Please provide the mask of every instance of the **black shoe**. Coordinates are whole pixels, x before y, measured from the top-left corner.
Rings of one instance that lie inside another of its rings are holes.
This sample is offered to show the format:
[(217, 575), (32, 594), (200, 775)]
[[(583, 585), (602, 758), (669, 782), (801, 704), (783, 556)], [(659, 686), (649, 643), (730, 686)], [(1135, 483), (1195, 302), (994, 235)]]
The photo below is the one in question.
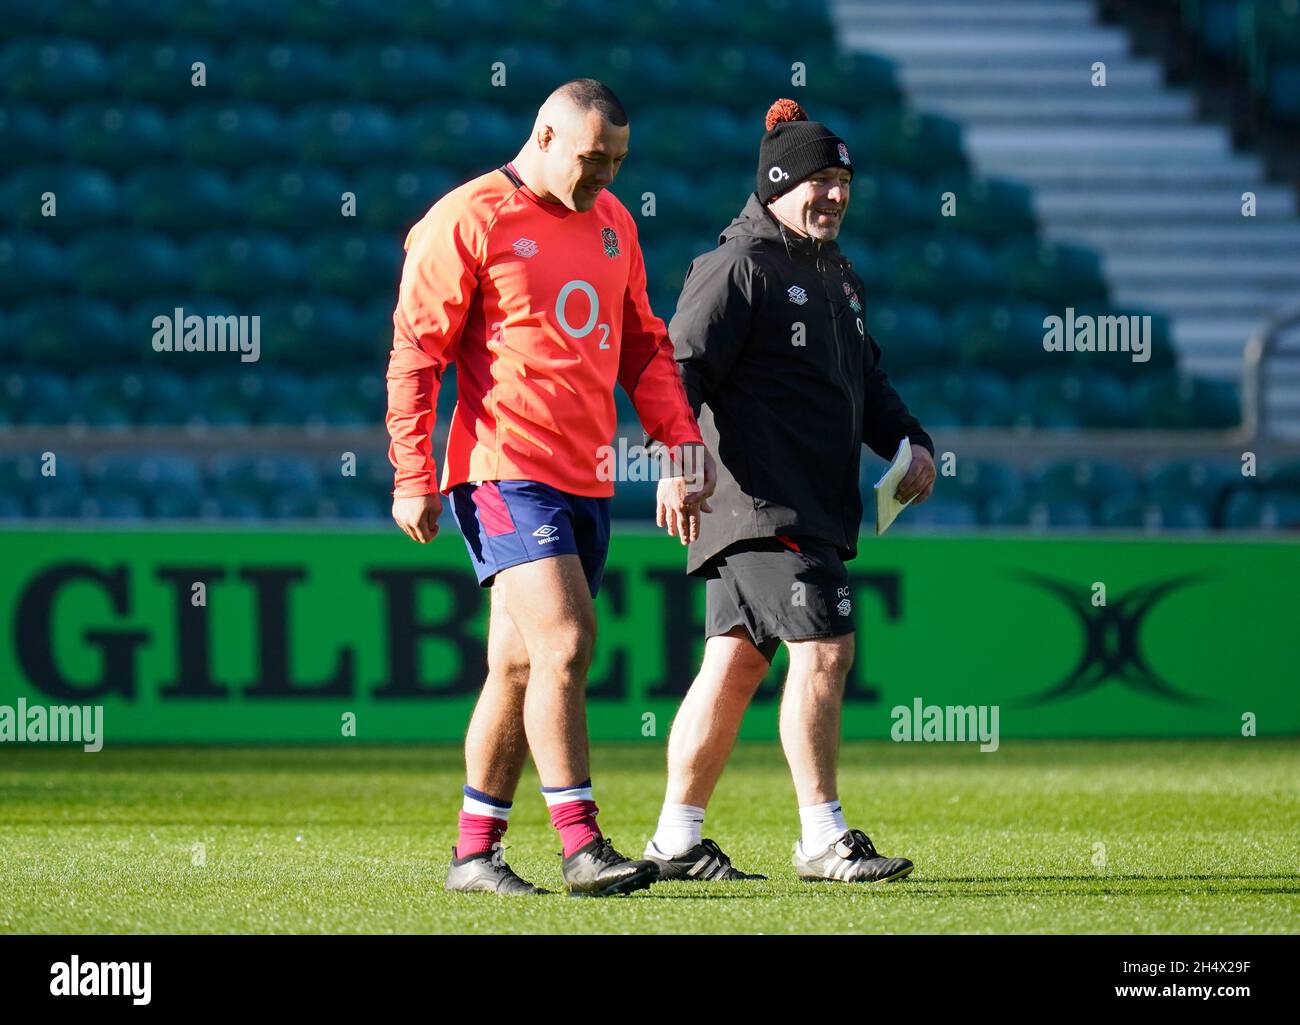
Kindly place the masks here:
[(507, 896), (542, 894), (551, 892), (535, 886), (520, 878), (505, 862), (503, 845), (495, 842), (490, 850), (469, 855), (464, 858), (457, 858), (454, 846), (445, 884), (446, 891), (469, 892), (491, 892)]
[(659, 866), (653, 861), (635, 861), (624, 856), (616, 850), (607, 838), (595, 838), (563, 860), (562, 875), (567, 888), (574, 896), (610, 896), (629, 893), (647, 887), (659, 878)]
[(795, 846), (793, 860), (799, 878), (809, 881), (886, 882), (903, 878), (913, 871), (913, 862), (903, 858), (886, 858), (878, 854), (869, 838), (860, 830), (850, 829), (824, 850), (812, 855), (804, 855), (798, 842)]
[(712, 839), (703, 839), (684, 853), (671, 857), (661, 854), (652, 841), (647, 847), (645, 857), (659, 865), (661, 880), (699, 880), (722, 881), (745, 880), (766, 880), (764, 875), (747, 873), (734, 868), (729, 858)]

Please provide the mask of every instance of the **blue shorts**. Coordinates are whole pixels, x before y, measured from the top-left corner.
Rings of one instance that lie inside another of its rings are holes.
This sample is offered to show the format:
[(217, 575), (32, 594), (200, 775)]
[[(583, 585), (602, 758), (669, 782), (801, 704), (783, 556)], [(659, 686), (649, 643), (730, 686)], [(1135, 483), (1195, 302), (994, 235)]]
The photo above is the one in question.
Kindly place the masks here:
[(539, 482), (509, 480), (458, 484), (451, 489), (452, 511), (464, 537), (480, 585), (488, 588), (499, 571), (527, 562), (560, 555), (579, 555), (591, 595), (595, 598), (602, 580), (610, 538), (610, 499), (576, 496)]

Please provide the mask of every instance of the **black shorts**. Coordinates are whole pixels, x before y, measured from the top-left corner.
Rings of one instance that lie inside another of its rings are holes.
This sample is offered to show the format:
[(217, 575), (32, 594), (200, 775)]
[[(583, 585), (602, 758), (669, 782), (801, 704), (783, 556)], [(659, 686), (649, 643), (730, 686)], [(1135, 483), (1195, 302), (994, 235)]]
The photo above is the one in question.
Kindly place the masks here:
[(855, 629), (847, 570), (834, 544), (807, 537), (776, 538), (742, 541), (720, 553), (706, 565), (706, 637), (718, 636), (738, 626), (745, 627), (753, 641), (770, 663), (781, 641), (806, 640), (851, 634)]

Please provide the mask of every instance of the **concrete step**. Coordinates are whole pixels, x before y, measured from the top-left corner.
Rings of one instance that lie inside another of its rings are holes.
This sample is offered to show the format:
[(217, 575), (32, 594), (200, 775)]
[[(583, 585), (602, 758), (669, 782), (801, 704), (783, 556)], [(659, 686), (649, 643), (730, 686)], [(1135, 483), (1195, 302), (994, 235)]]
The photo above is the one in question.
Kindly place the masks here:
[(1132, 286), (1127, 281), (1111, 277), (1111, 293), (1118, 303), (1144, 306), (1164, 312), (1177, 318), (1185, 316), (1230, 318), (1249, 322), (1253, 326), (1286, 307), (1287, 290), (1281, 289), (1274, 291), (1238, 287), (1216, 288), (1177, 287), (1169, 286), (1162, 288)]
[(1186, 162), (1206, 156), (1225, 156), (1231, 153), (1230, 141), (1225, 130), (1218, 126), (1197, 124), (1171, 127), (1128, 127), (1076, 129), (1060, 128), (1035, 131), (1031, 134), (1017, 129), (969, 127), (966, 132), (967, 144), (973, 152), (1010, 159), (1052, 155), (1062, 160), (1080, 156), (1097, 158), (1112, 163), (1157, 154), (1164, 154), (1169, 162)]
[(1161, 282), (1178, 282), (1184, 286), (1195, 285), (1235, 284), (1243, 287), (1262, 286), (1289, 290), (1300, 299), (1300, 248), (1295, 253), (1224, 260), (1217, 254), (1200, 254), (1167, 253), (1163, 256), (1135, 255), (1120, 250), (1106, 253), (1106, 269), (1111, 278), (1136, 287), (1157, 285)]
[(1163, 164), (1152, 166), (1124, 163), (1098, 164), (1085, 168), (1067, 165), (1036, 168), (1032, 183), (1035, 187), (1085, 190), (1100, 186), (1106, 188), (1212, 189), (1233, 189), (1239, 200), (1244, 191), (1255, 191), (1262, 179), (1262, 172), (1257, 162), (1246, 158), (1224, 160), (1190, 164)]
[(946, 58), (965, 64), (978, 63), (981, 59), (1016, 60), (1026, 58), (1039, 64), (1061, 59), (1075, 61), (1087, 69), (1096, 61), (1107, 61), (1109, 81), (1109, 61), (1130, 58), (1131, 43), (1122, 31), (1113, 28), (1073, 24), (1067, 32), (1051, 27), (1020, 27), (1004, 24), (953, 30), (930, 24), (910, 26), (879, 22), (859, 25), (849, 22), (839, 34), (846, 45), (885, 53), (895, 60), (919, 65)]
[(1019, 62), (1007, 63), (982, 59), (972, 64), (953, 60), (902, 65), (899, 76), (910, 94), (920, 102), (930, 88), (957, 89), (1006, 95), (1010, 101), (1018, 94), (1036, 95), (1057, 90), (1116, 88), (1130, 93), (1163, 88), (1163, 69), (1157, 64), (1145, 60), (1107, 61), (1107, 87), (1091, 86), (1091, 60), (1082, 66), (1054, 61), (1026, 66)]
[(1004, 96), (973, 95), (957, 90), (931, 90), (919, 99), (919, 107), (965, 121), (971, 127), (1018, 127), (1024, 131), (1035, 130), (1045, 124), (1104, 123), (1110, 125), (1135, 126), (1181, 124), (1189, 123), (1195, 117), (1195, 102), (1190, 95), (1183, 93), (1153, 93), (1128, 97), (1105, 89), (1091, 89), (1086, 92), (1078, 90), (1018, 98), (1012, 103)]
[(1203, 253), (1210, 252), (1220, 256), (1249, 256), (1271, 254), (1293, 255), (1300, 251), (1300, 224), (1293, 221), (1271, 222), (1243, 217), (1241, 225), (1228, 223), (1138, 226), (1126, 223), (1096, 223), (1068, 228), (1052, 225), (1046, 227), (1043, 235), (1054, 240), (1082, 242), (1109, 251), (1131, 254), (1167, 255), (1173, 252)]
[(885, 26), (914, 29), (927, 28), (951, 32), (1000, 26), (1023, 29), (1059, 30), (1066, 27), (1073, 29), (1091, 26), (1096, 22), (1090, 5), (1010, 0), (1000, 3), (913, 2), (907, 4), (837, 0), (831, 4), (832, 15), (838, 25), (851, 28), (864, 28)]
[[(1202, 191), (1183, 190), (1175, 191), (1096, 189), (1087, 192), (1075, 189), (1039, 188), (1034, 191), (1035, 206), (1043, 218), (1062, 224), (1077, 220), (1121, 219), (1131, 224), (1178, 223), (1224, 221), (1235, 224), (1248, 219), (1242, 216), (1240, 194), (1234, 189)], [(1288, 217), (1295, 215), (1295, 193), (1277, 186), (1256, 186), (1257, 208)]]

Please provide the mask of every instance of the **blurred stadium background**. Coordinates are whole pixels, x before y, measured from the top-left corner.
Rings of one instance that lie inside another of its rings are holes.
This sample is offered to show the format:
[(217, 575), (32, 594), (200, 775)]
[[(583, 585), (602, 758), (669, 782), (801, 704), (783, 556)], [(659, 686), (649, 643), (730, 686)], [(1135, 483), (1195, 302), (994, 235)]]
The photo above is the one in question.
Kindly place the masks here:
[[(501, 3), (215, 0), (4, 3), (0, 83), (0, 517), (9, 523), (175, 521), (385, 521), (389, 513), (383, 375), (404, 232), (442, 192), (514, 155), (539, 101), (556, 82), (585, 73), (609, 82), (632, 112), (633, 154), (614, 189), (634, 213), (652, 191), (656, 215), (639, 217), (656, 312), (669, 320), (689, 260), (712, 244), (750, 191), (763, 110), (775, 96), (792, 94), (854, 143), (859, 164), (842, 245), (869, 286), (868, 320), (902, 393), (945, 450), (959, 453), (958, 474), (898, 525), (903, 531), (992, 527), (1022, 530), (1275, 531), (1300, 528), (1300, 380), (1295, 368), (1300, 300), (1300, 221), (1295, 214), (1300, 116), (1300, 16), (1296, 0), (1025, 0), (819, 3), (651, 0), (629, 7), (590, 0), (505, 0)], [(1151, 313), (1156, 333), (1148, 364), (1117, 354), (1045, 354), (1042, 318), (1070, 306), (1082, 313)], [(188, 313), (260, 315), (261, 362), (242, 365), (228, 355), (154, 353), (151, 320), (180, 306)], [(643, 522), (652, 512), (651, 484), (621, 486), (615, 516)], [(620, 391), (624, 434), (639, 438), (633, 412)], [(59, 453), (58, 476), (40, 475), (43, 451)], [(358, 476), (339, 474), (342, 451), (358, 454)], [(1259, 475), (1242, 477), (1243, 452), (1259, 455)], [(941, 216), (941, 193), (955, 193), (958, 216)], [(340, 216), (342, 193), (356, 194), (356, 217)], [(792, 61), (805, 62), (806, 85), (791, 86)], [(505, 62), (507, 86), (492, 85), (492, 62)], [(57, 217), (41, 215), (45, 192), (57, 194)], [(1106, 87), (1090, 85), (1094, 62), (1105, 62)], [(191, 86), (193, 62), (205, 63), (206, 85)], [(1244, 192), (1256, 194), (1257, 215), (1242, 216)], [(864, 459), (864, 489), (881, 465)], [(442, 389), (440, 422), (456, 396)]]

